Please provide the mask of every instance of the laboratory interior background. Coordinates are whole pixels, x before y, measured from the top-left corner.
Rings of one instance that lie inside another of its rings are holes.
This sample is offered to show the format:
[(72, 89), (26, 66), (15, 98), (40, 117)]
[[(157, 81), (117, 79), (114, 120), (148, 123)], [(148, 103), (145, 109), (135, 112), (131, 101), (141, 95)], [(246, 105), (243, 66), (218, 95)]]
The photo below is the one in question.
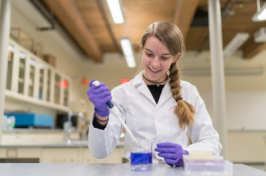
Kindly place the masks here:
[[(0, 102), (0, 162), (73, 163), (124, 163), (123, 152), (123, 133), (120, 138), (121, 142), (110, 156), (104, 159), (97, 159), (91, 156), (88, 148), (87, 139), (93, 106), (88, 100), (86, 92), (89, 87), (89, 80), (95, 79), (105, 83), (111, 89), (132, 79), (141, 69), (141, 57), (138, 50), (138, 43), (147, 26), (155, 21), (167, 21), (175, 23), (181, 30), (184, 36), (186, 45), (186, 53), (178, 62), (182, 79), (190, 82), (196, 86), (205, 103), (214, 125), (222, 137), (224, 146), (224, 154), (227, 159), (235, 163), (243, 163), (265, 171), (266, 148), (266, 22), (259, 18), (258, 13), (266, 8), (266, 2), (262, 0), (220, 0), (219, 17), (211, 16), (208, 6), (208, 0), (119, 0), (122, 17), (118, 19), (114, 19), (111, 14), (112, 9), (106, 0), (10, 0), (10, 8), (3, 8), (3, 0), (1, 0), (1, 57)], [(211, 40), (215, 41), (214, 45), (221, 44), (220, 50), (212, 50)]]

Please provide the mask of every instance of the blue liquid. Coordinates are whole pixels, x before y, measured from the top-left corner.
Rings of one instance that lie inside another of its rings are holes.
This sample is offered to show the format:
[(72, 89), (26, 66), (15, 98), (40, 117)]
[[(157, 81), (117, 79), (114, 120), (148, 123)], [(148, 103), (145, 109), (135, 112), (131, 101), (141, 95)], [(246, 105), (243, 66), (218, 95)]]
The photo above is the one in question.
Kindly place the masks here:
[(134, 170), (150, 170), (152, 165), (152, 154), (153, 153), (149, 152), (144, 153), (138, 152), (134, 153), (131, 153), (131, 169)]

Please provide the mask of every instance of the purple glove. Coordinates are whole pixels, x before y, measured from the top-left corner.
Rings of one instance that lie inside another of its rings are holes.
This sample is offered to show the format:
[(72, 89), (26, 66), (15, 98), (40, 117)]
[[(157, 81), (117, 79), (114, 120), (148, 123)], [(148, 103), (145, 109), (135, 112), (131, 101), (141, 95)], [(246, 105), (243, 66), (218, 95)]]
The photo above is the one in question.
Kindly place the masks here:
[(183, 161), (182, 156), (184, 155), (188, 155), (188, 151), (182, 149), (182, 146), (178, 144), (167, 142), (162, 142), (164, 143), (159, 143), (157, 144), (157, 148), (155, 148), (155, 151), (159, 152), (158, 155), (158, 156), (163, 157), (166, 163), (172, 166), (183, 166)]
[(106, 117), (109, 116), (110, 112), (106, 105), (106, 103), (112, 99), (112, 97), (108, 87), (102, 82), (101, 82), (99, 86), (96, 86), (92, 84), (95, 80), (94, 78), (93, 80), (91, 80), (89, 84), (90, 86), (90, 87), (87, 91), (87, 93), (89, 100), (93, 103), (95, 107), (94, 110), (96, 114), (102, 117)]

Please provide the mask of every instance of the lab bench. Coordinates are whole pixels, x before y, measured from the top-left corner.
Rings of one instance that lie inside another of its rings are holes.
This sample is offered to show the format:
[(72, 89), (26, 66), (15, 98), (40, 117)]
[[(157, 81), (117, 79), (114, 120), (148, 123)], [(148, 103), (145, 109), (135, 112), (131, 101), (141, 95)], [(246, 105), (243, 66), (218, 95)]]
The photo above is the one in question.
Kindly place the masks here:
[[(12, 176), (10, 175), (31, 176), (48, 176), (46, 175), (53, 176), (61, 175), (68, 176), (78, 175), (81, 176), (93, 175), (102, 176), (115, 176), (119, 175), (128, 176), (138, 176), (142, 175), (149, 176), (159, 176), (163, 175), (172, 176), (186, 176), (186, 175), (182, 167), (171, 167), (165, 164), (153, 164), (152, 170), (148, 171), (130, 171), (130, 163), (120, 164), (49, 164), (42, 164), (44, 163), (36, 164), (32, 164), (26, 163), (20, 164), (9, 163), (5, 164), (0, 164), (0, 175), (5, 175)], [(240, 164), (233, 164), (233, 176), (266, 176), (266, 173), (257, 169), (252, 168), (248, 166)]]
[(88, 145), (88, 141), (71, 141), (71, 143), (64, 142), (60, 143), (40, 144), (27, 144), (13, 145), (15, 144), (9, 145), (0, 145), (0, 162), (25, 162), (48, 163), (122, 163), (123, 158), (124, 154), (124, 145), (122, 144), (117, 145), (117, 146), (110, 156), (104, 159), (97, 159), (92, 156), (89, 150)]
[[(51, 153), (51, 151), (59, 151), (55, 153), (59, 155), (61, 150), (63, 154), (63, 151), (69, 152), (73, 154), (74, 158), (68, 157), (71, 159), (63, 159), (67, 162), (73, 162), (77, 161), (81, 163), (86, 161), (87, 162), (112, 162), (113, 158), (112, 157), (105, 160), (97, 160), (91, 157), (88, 148), (87, 141), (80, 141), (78, 131), (71, 131), (71, 139), (74, 139), (71, 145), (67, 145), (67, 143), (63, 141), (63, 137), (64, 131), (55, 129), (15, 129), (13, 130), (7, 130), (2, 132), (2, 146), (0, 146), (0, 159), (11, 157), (11, 156), (16, 154), (17, 158), (39, 158), (39, 162), (43, 162), (48, 160), (43, 160), (43, 153)], [(265, 162), (265, 158), (266, 154), (264, 137), (266, 136), (266, 131), (245, 131), (230, 130), (228, 133), (228, 160), (235, 163), (258, 164), (262, 164)], [(122, 143), (114, 150), (119, 154), (113, 154), (119, 156), (118, 159), (114, 159), (115, 162), (121, 162), (121, 158), (124, 156), (123, 151), (124, 147)], [(53, 162), (60, 162), (60, 159), (59, 159)], [(35, 152), (29, 152), (33, 150)], [(20, 153), (24, 153), (23, 155)]]
[(90, 152), (88, 147), (88, 143), (87, 139), (83, 140), (79, 140), (78, 133), (74, 131), (71, 135), (70, 140), (66, 141), (63, 140), (63, 136), (65, 132), (61, 130), (49, 130), (41, 129), (37, 130), (35, 129), (33, 130), (20, 130), (4, 131), (2, 135), (2, 141), (4, 141), (0, 146), (0, 162), (15, 162), (48, 163), (122, 163), (124, 155), (124, 147), (123, 143), (118, 144), (114, 151), (113, 151), (111, 155), (104, 159), (97, 159), (92, 156)]

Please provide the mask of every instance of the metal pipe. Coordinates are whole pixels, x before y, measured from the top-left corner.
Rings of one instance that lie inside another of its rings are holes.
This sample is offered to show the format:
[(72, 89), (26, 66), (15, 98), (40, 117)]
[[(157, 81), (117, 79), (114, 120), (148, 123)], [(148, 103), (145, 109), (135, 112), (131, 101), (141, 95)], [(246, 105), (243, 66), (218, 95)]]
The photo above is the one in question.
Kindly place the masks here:
[(218, 132), (220, 136), (220, 141), (223, 146), (223, 149), (221, 153), (226, 159), (227, 157), (227, 138), (226, 115), (226, 108), (225, 91), (224, 68), (223, 50), (222, 37), (222, 29), (220, 1), (218, 0), (208, 0), (209, 30), (210, 45), (211, 67), (212, 83), (213, 111), (213, 115), (214, 125)]
[(48, 22), (49, 22), (51, 26), (39, 27), (36, 29), (43, 32), (53, 30), (55, 30), (67, 40), (71, 46), (81, 53), (84, 54), (85, 54), (85, 52), (81, 47), (69, 33), (55, 17), (52, 11), (48, 10), (43, 1), (35, 0), (30, 0), (30, 1), (35, 8), (40, 12), (47, 21)]
[(2, 142), (2, 126), (4, 114), (5, 97), (6, 83), (7, 72), (8, 52), (8, 44), (10, 32), (10, 17), (11, 5), (10, 0), (2, 0), (1, 7), (0, 26), (0, 73), (0, 120), (0, 145)]

